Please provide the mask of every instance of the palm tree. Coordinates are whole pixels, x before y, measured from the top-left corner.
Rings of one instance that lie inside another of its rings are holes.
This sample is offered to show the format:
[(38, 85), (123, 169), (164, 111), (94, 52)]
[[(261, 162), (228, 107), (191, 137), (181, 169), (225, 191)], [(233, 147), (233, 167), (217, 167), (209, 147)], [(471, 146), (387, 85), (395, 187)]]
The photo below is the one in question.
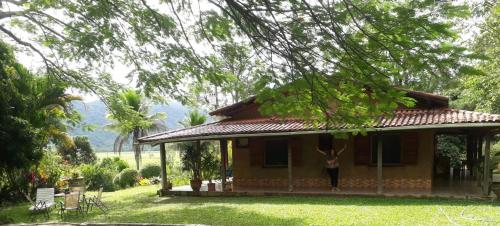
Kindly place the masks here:
[(140, 137), (146, 136), (151, 133), (165, 130), (166, 127), (163, 121), (165, 117), (165, 113), (155, 113), (151, 115), (148, 115), (150, 106), (145, 97), (135, 90), (126, 90), (111, 99), (110, 104), (110, 113), (107, 118), (113, 122), (104, 127), (119, 134), (115, 140), (113, 151), (116, 152), (121, 153), (124, 143), (131, 141), (135, 157), (137, 170), (139, 170), (141, 163), (141, 154), (144, 147), (137, 145), (137, 139)]
[(189, 127), (200, 125), (206, 122), (207, 118), (206, 115), (203, 114), (196, 110), (193, 110), (187, 114), (185, 120), (178, 122), (186, 128)]
[(75, 126), (80, 123), (81, 115), (73, 108), (72, 101), (82, 101), (80, 96), (65, 93), (68, 87), (63, 83), (55, 80), (47, 76), (39, 76), (33, 75), (21, 67), (17, 69), (21, 72), (17, 80), (13, 83), (20, 95), (24, 96), (23, 101), (27, 104), (25, 109), (21, 113), (23, 118), (27, 119), (33, 127), (38, 129), (38, 133), (42, 139), (44, 146), (51, 142), (59, 145), (68, 146), (74, 146), (73, 140), (67, 132), (68, 127)]

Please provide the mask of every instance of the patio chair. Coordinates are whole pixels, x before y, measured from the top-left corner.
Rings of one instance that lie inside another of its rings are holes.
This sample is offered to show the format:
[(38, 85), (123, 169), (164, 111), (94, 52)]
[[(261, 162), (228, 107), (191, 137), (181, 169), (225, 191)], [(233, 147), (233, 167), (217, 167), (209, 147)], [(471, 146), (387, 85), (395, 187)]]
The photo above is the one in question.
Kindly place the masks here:
[(85, 197), (86, 188), (84, 187), (70, 187), (69, 189), (71, 193), (76, 193), (76, 192), (80, 193), (81, 196), (80, 203), (82, 207), (82, 208), (86, 208), (85, 207), (87, 203), (86, 196)]
[(102, 199), (103, 187), (100, 187), (98, 192), (97, 196), (90, 197), (87, 201), (87, 212), (89, 211), (89, 207), (91, 211), (92, 210), (94, 206), (98, 208), (103, 212), (105, 213), (109, 210), (107, 206), (102, 202)]
[(61, 218), (64, 218), (64, 214), (68, 211), (74, 211), (77, 215), (81, 213), (82, 215), (84, 214), (80, 198), (80, 193), (78, 192), (72, 192), (74, 193), (65, 194), (64, 198), (64, 202), (60, 202), (60, 210)]
[(44, 214), (47, 219), (49, 218), (49, 214), (52, 207), (55, 206), (54, 197), (54, 188), (38, 188), (36, 192), (36, 202), (31, 204), (33, 205), (29, 208), (33, 220), (34, 216), (35, 218), (35, 214), (40, 213)]

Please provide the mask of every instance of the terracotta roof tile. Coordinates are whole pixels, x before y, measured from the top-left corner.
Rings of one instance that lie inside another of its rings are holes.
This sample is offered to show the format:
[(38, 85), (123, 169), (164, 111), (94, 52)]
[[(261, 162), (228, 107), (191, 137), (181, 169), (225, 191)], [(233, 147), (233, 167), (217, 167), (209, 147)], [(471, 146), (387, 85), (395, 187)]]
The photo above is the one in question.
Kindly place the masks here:
[[(272, 133), (289, 132), (312, 131), (316, 129), (311, 122), (297, 119), (282, 119), (276, 117), (264, 118), (238, 120), (226, 120), (202, 125), (193, 127), (167, 131), (138, 139), (142, 143), (159, 141), (161, 140), (167, 142), (186, 138), (197, 137), (197, 138), (209, 136), (239, 134)], [(384, 128), (410, 126), (467, 123), (500, 123), (500, 115), (445, 108), (440, 109), (404, 109), (396, 110), (393, 115), (385, 117), (382, 115), (372, 128)], [(343, 129), (348, 128), (343, 124), (333, 129)], [(324, 129), (324, 125), (319, 125), (320, 129)]]

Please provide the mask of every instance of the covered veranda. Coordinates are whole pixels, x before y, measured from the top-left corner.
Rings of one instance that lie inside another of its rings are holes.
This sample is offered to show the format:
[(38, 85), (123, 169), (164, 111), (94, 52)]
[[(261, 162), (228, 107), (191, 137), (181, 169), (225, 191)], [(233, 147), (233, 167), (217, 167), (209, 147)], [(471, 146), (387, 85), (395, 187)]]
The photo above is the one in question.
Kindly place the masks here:
[[(492, 140), (493, 136), (499, 132), (500, 126), (500, 117), (495, 116), (491, 117), (483, 117), (482, 121), (475, 120), (472, 116), (470, 121), (441, 117), (442, 121), (425, 124), (397, 126), (382, 126), (366, 129), (371, 132), (401, 131), (408, 130), (434, 130), (438, 134), (463, 134), (467, 136), (467, 169), (475, 169), (468, 171), (467, 181), (447, 181), (433, 180), (432, 191), (422, 191), (417, 189), (403, 192), (384, 188), (384, 174), (382, 164), (382, 155), (381, 144), (379, 143), (377, 154), (377, 168), (376, 189), (350, 189), (339, 192), (333, 193), (328, 190), (295, 188), (293, 182), (292, 150), (288, 152), (288, 188), (281, 190), (250, 189), (233, 191), (227, 187), (226, 169), (228, 162), (228, 145), (233, 144), (227, 140), (238, 138), (279, 136), (283, 137), (291, 137), (299, 135), (318, 134), (337, 132), (351, 132), (347, 129), (325, 130), (314, 128), (308, 122), (297, 120), (278, 120), (274, 118), (254, 119), (222, 121), (207, 124), (195, 127), (174, 130), (138, 139), (141, 145), (154, 145), (160, 147), (160, 151), (162, 171), (162, 188), (159, 192), (160, 195), (190, 195), (213, 196), (262, 195), (373, 195), (396, 196), (441, 197), (458, 197), (462, 198), (479, 197), (485, 197), (490, 194), (489, 187), (491, 180), (491, 172), (488, 167)], [(175, 187), (170, 190), (167, 183), (168, 179), (166, 168), (166, 154), (165, 144), (179, 142), (199, 142), (208, 140), (218, 141), (220, 145), (221, 164), (220, 168), (222, 177), (217, 192), (209, 192), (202, 190), (198, 193), (192, 191), (187, 187)], [(479, 173), (478, 165), (485, 165)]]

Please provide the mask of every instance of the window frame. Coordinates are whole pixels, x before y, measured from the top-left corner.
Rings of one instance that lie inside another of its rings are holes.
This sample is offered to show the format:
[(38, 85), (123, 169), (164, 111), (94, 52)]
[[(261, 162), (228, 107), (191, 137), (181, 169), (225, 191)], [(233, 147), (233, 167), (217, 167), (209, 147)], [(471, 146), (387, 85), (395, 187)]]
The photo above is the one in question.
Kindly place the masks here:
[[(377, 151), (375, 147), (374, 149), (374, 141), (378, 142), (377, 137), (378, 136), (397, 136), (399, 139), (399, 146), (400, 144), (399, 151), (400, 155), (399, 156), (399, 163), (386, 163), (382, 162), (382, 166), (402, 166), (404, 165), (403, 160), (403, 149), (401, 145), (401, 133), (387, 133), (378, 135), (375, 134), (370, 136), (370, 155), (369, 166), (374, 166), (376, 167), (378, 165), (377, 162), (372, 162), (374, 155), (377, 155), (378, 149)], [(381, 151), (384, 153), (384, 150)]]
[[(289, 163), (288, 162), (288, 153), (289, 145), (290, 145), (287, 138), (273, 138), (269, 139), (265, 139), (264, 142), (264, 148), (263, 153), (264, 151), (263, 162), (263, 167), (266, 168), (287, 168)], [(267, 145), (269, 141), (283, 141), (286, 145), (286, 164), (283, 165), (279, 164), (268, 164), (267, 159), (267, 150), (268, 152)]]

